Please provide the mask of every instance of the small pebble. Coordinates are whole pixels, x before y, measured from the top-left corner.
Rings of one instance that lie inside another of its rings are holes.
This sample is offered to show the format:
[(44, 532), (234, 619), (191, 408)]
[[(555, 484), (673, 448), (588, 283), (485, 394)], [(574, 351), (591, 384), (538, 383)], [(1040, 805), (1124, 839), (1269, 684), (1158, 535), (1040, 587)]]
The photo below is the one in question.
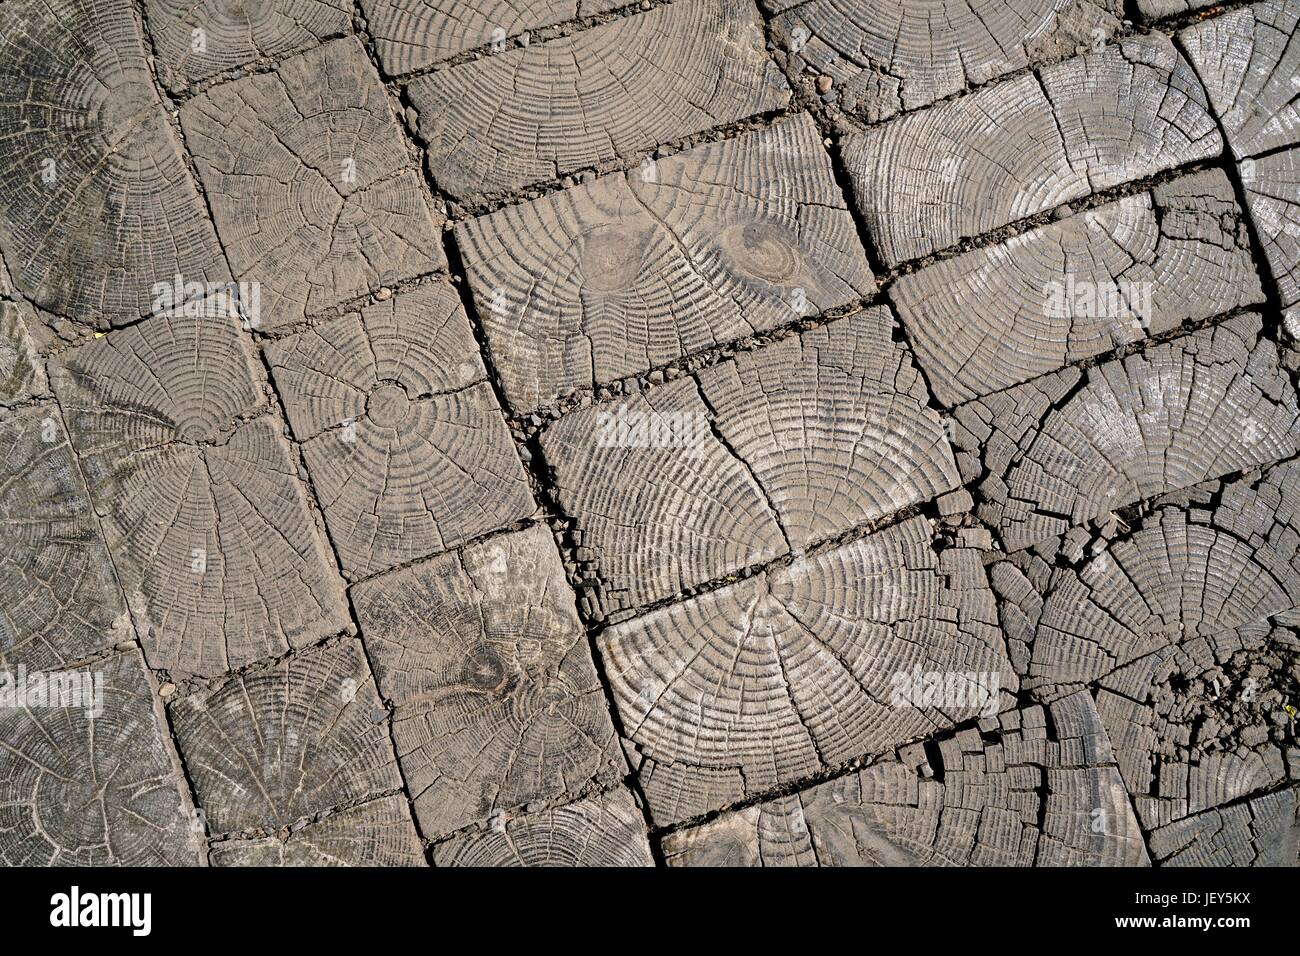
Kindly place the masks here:
[(824, 95), (831, 91), (833, 84), (833, 78), (827, 75), (822, 75), (817, 78), (816, 87), (819, 94)]
[(164, 698), (172, 696), (176, 691), (176, 685), (170, 682), (168, 682), (161, 685), (159, 689), (159, 695)]
[(391, 298), (393, 294), (391, 289), (382, 286), (376, 293), (375, 298), (380, 301), (385, 301)]

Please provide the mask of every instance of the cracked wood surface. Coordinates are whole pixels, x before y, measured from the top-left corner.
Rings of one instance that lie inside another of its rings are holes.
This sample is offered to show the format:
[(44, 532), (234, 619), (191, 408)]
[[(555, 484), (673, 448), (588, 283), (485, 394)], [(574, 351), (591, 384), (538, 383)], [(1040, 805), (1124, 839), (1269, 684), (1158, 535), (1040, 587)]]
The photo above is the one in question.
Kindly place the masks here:
[(1293, 340), (1300, 337), (1300, 149), (1290, 149), (1256, 160), (1246, 160), (1240, 166), (1247, 202), (1262, 244), (1266, 261), (1278, 290), (1287, 328)]
[(312, 649), (292, 659), (233, 675), (217, 685), (186, 697), (169, 708), (180, 750), (212, 834), (227, 834), (275, 830), (326, 809), (343, 806), (402, 787), (387, 727), (388, 715), (378, 695), (360, 643), (351, 639), (338, 644)]
[(1222, 122), (1231, 151), (1239, 158), (1253, 156), (1283, 147), (1300, 144), (1300, 109), (1296, 97), (1300, 72), (1300, 8), (1291, 0), (1266, 0), (1180, 32), (1179, 39), (1205, 87), (1209, 101)]
[(428, 167), (439, 186), (454, 196), (516, 188), (655, 147), (659, 143), (786, 106), (790, 93), (774, 63), (763, 52), (763, 33), (757, 14), (745, 0), (683, 0), (565, 37), (439, 71), (413, 80), (406, 90), (419, 115), (418, 134), (428, 147)]
[[(957, 548), (935, 552), (926, 519), (916, 518), (823, 554), (603, 630), (597, 641), (622, 722), (635, 747), (642, 785), (657, 824), (667, 824), (915, 739), (926, 737), (984, 710), (1001, 708), (1001, 688), (1014, 692), (1015, 682), (997, 629), (994, 602), (975, 551)], [(987, 696), (961, 707), (912, 706), (895, 698), (896, 675), (913, 671), (962, 673), (974, 697), (976, 675), (997, 674)]]
[(93, 509), (97, 513), (150, 666), (212, 676), (307, 644), (349, 627), (341, 582), (308, 509), (305, 491), (277, 422), (266, 413), (264, 386), (235, 321), (162, 315), (61, 354), (49, 371), (74, 443), (79, 450)]
[(1300, 138), (1295, 95), (1300, 1), (1106, 0), (802, 0), (194, 0), (9, 0), (0, 7), (0, 601), (0, 862), (66, 865), (356, 866), (569, 865), (1297, 865), (1300, 861), (1300, 404)]
[(591, 783), (613, 784), (626, 770), (555, 543), (545, 527), (536, 526), (370, 581), (353, 592), (381, 692), (394, 703), (394, 739), (417, 819), (425, 836), (436, 837), (524, 805), (579, 792)]
[(0, 528), (5, 547), (0, 553), (0, 662), (10, 669), (21, 663), (35, 669), (68, 665), (133, 636), (132, 627), (110, 558), (91, 508), (87, 491), (56, 407), (49, 404), (25, 409), (0, 421), (0, 457), (6, 478), (0, 488)]
[(435, 866), (507, 866), (628, 867), (653, 866), (653, 861), (643, 828), (643, 820), (631, 794), (624, 788), (609, 793), (501, 823), (488, 830), (457, 836), (434, 846), (432, 855)]
[(830, 783), (723, 815), (698, 827), (677, 831), (663, 841), (669, 866), (1124, 866), (1147, 865), (1148, 857), (1097, 712), (1084, 692), (1051, 704), (1009, 711), (941, 740), (930, 756), (912, 749)]
[(419, 171), (391, 111), (387, 96), (358, 41), (342, 38), (285, 61), (275, 73), (249, 77), (211, 89), (185, 104), (179, 115), (235, 278), (262, 282), (259, 328), (278, 329), (384, 286), (446, 267), (435, 216)]
[(876, 308), (748, 353), (607, 408), (592, 408), (566, 417), (543, 434), (542, 445), (554, 473), (560, 503), (577, 521), (585, 573), (604, 612), (616, 612), (644, 605), (826, 539), (956, 487), (957, 473), (936, 415), (927, 407), (923, 386), (905, 351), (892, 340), (888, 311)]
[(103, 714), (91, 721), (79, 705), (67, 707), (28, 706), (0, 708), (0, 737), (4, 742), (4, 772), (0, 774), (0, 862), (5, 865), (86, 866), (196, 865), (203, 834), (174, 769), (164, 740), (167, 729), (156, 707), (152, 681), (137, 651), (126, 651), (100, 662), (96, 668), (102, 682)]
[(1122, 532), (1118, 521), (1109, 521), (1096, 534), (1081, 526), (1042, 547), (991, 566), (990, 579), (1002, 602), (1002, 623), (1013, 658), (1021, 661), (1026, 687), (1048, 697), (1090, 684), (1148, 655), (1165, 652), (1186, 640), (1211, 640), (1300, 605), (1300, 512), (1298, 504), (1300, 465), (1293, 461), (1226, 483), (1210, 483), (1186, 495), (1177, 493), (1159, 501), (1150, 513), (1126, 521)]
[(362, 577), (452, 547), (531, 515), (536, 507), (482, 363), (477, 345), (455, 289), (440, 282), (402, 292), (348, 315), (267, 345), (266, 353), (345, 572)]
[(240, 0), (144, 0), (144, 8), (161, 79), (173, 90), (183, 90), (189, 85), (248, 64), (274, 59), (318, 45), (322, 39), (348, 31), (354, 5), (348, 0)]
[(1151, 848), (1161, 866), (1256, 866), (1295, 867), (1300, 865), (1300, 790), (1293, 789), (1259, 797), (1223, 809), (1213, 810), (1154, 830), (1151, 835)]
[(901, 4), (883, 0), (762, 0), (761, 4), (772, 16), (773, 35), (788, 53), (787, 67), (792, 75), (811, 70), (831, 76), (840, 107), (872, 124), (904, 111), (911, 111), (1036, 63), (1087, 51), (1111, 38), (1121, 25), (1121, 4), (1116, 0), (926, 0)]
[(424, 68), (469, 50), (492, 45), (504, 48), (506, 40), (517, 38), (531, 30), (601, 13), (625, 5), (625, 0), (484, 0), (470, 4), (460, 0), (361, 0), (382, 67), (390, 75), (400, 75)]
[(0, 165), (6, 200), (0, 204), (0, 247), (15, 284), (40, 307), (82, 320), (121, 324), (152, 312), (152, 284), (179, 274), (196, 281), (229, 280), (227, 266), (148, 69), (146, 51), (129, 0), (44, 0), (0, 5)]
[(696, 351), (723, 344), (847, 304), (875, 290), (874, 281), (814, 123), (805, 115), (732, 140), (712, 144), (458, 225), (457, 232), (474, 298), (513, 409), (522, 414), (572, 391), (644, 373)]
[(888, 264), (923, 257), (972, 237), (1123, 183), (1217, 155), (1223, 143), (1194, 72), (1165, 36), (1156, 34), (1128, 39), (1088, 54), (846, 138), (845, 155), (861, 212), (881, 258)]
[(308, 823), (286, 834), (251, 840), (236, 839), (215, 844), (210, 854), (210, 864), (214, 866), (244, 866), (257, 867), (280, 866), (316, 867), (323, 866), (395, 866), (416, 867), (425, 866), (422, 843), (412, 824), (405, 799), (401, 795), (385, 797), (330, 814), (320, 821)]
[(937, 397), (944, 405), (957, 405), (1180, 326), (1264, 301), (1242, 210), (1237, 206), (1231, 183), (1222, 171), (1213, 170), (1182, 178), (1013, 237), (1004, 244), (974, 250), (900, 277), (891, 293)]
[(997, 533), (1008, 551), (1024, 548), (1141, 499), (1295, 454), (1300, 416), (1295, 391), (1279, 369), (1277, 347), (1261, 336), (1261, 317), (1251, 312), (1213, 327), (1088, 369), (1061, 371), (959, 407), (949, 428), (964, 477), (976, 486), (983, 500), (975, 510)]

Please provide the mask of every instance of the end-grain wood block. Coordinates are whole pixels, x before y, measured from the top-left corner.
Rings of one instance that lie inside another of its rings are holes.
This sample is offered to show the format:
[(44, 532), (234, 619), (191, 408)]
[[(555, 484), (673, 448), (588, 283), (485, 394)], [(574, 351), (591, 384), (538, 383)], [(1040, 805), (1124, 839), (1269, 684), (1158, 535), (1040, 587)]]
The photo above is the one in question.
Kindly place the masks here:
[(1264, 250), (1265, 257), (1284, 309), (1287, 328), (1293, 338), (1300, 339), (1300, 148), (1282, 151), (1256, 160), (1243, 160), (1239, 167), (1248, 207)]
[(628, 790), (619, 790), (552, 809), (543, 810), (510, 820), (501, 827), (456, 836), (431, 848), (434, 866), (513, 867), (641, 867), (654, 865), (646, 837), (642, 815)]
[(1127, 39), (1094, 52), (846, 138), (845, 156), (859, 206), (881, 258), (890, 265), (921, 257), (1088, 194), (1219, 154), (1223, 143), (1194, 73), (1165, 36), (1157, 34)]
[(359, 866), (372, 867), (419, 867), (427, 865), (422, 843), (413, 825), (406, 797), (398, 794), (341, 810), (286, 834), (254, 840), (229, 840), (216, 843), (208, 854), (212, 866), (283, 867)]
[(20, 663), (30, 668), (52, 668), (83, 660), (100, 650), (134, 637), (127, 611), (76, 460), (68, 442), (57, 406), (50, 404), (22, 409), (0, 420), (0, 465), (5, 477), (0, 486), (0, 663), (11, 670)]
[(269, 344), (266, 351), (296, 438), (303, 442), (304, 457), (344, 570), (360, 577), (444, 550), (528, 516), (536, 509), (519, 457), (490, 385), (460, 300), (452, 286), (439, 281), (407, 290), (363, 309)]
[(1155, 829), (1205, 811), (1233, 804), (1242, 798), (1295, 780), (1295, 744), (1283, 707), (1294, 691), (1294, 678), (1289, 672), (1300, 656), (1300, 627), (1261, 622), (1209, 638), (1196, 636), (1135, 661), (1105, 677), (1097, 694), (1097, 706), (1115, 748), (1118, 764), (1138, 816), (1147, 829)]
[[(597, 642), (623, 726), (640, 760), (638, 771), (657, 825), (670, 824), (843, 764), (864, 754), (881, 753), (973, 717), (997, 713), (1017, 685), (996, 624), (996, 607), (976, 551), (959, 547), (936, 552), (927, 520), (916, 517), (832, 551), (654, 611), (602, 631)], [(953, 675), (954, 699), (915, 696), (904, 685), (914, 675)]]
[(311, 643), (351, 626), (338, 574), (308, 509), (303, 487), (281, 431), (267, 413), (264, 384), (234, 319), (158, 316), (60, 354), (49, 370), (74, 447), (79, 452), (91, 498), (151, 667), (210, 676)]
[(1207, 91), (1211, 105), (1222, 122), (1231, 151), (1239, 158), (1258, 155), (1278, 148), (1300, 144), (1300, 106), (1297, 102), (1300, 72), (1300, 4), (1294, 0), (1265, 0), (1202, 22), (1179, 33), (1179, 38)]
[(486, 46), (503, 47), (506, 41), (528, 31), (600, 13), (627, 5), (623, 0), (479, 0), (473, 4), (458, 0), (361, 0), (379, 59), (385, 71), (394, 76), (424, 68), (466, 51)]
[(1197, 815), (1156, 829), (1149, 835), (1152, 854), (1161, 866), (1180, 867), (1298, 867), (1300, 861), (1300, 789), (1291, 788)]
[(282, 57), (317, 45), (323, 39), (350, 31), (353, 6), (350, 0), (254, 0), (245, 3), (228, 0), (145, 0), (146, 21), (153, 41), (156, 64), (161, 78), (172, 90), (181, 91), (189, 84), (247, 64)]
[(668, 866), (1140, 866), (1149, 863), (1141, 832), (1129, 804), (1096, 710), (1085, 693), (1052, 704), (1050, 725), (1043, 707), (1031, 706), (980, 724), (980, 729), (942, 738), (917, 760), (890, 759), (834, 781), (736, 811), (727, 812), (699, 826), (674, 832), (664, 839), (663, 850)]
[[(197, 866), (204, 836), (201, 821), (191, 806), (148, 673), (136, 650), (108, 657), (75, 670), (39, 675), (81, 702), (71, 706), (49, 706), (33, 697), (32, 673), (26, 674), (27, 706), (0, 706), (0, 863), (6, 866)], [(13, 694), (15, 674), (6, 674), (4, 694)], [(85, 707), (86, 693), (101, 695), (98, 706)]]
[(358, 40), (346, 37), (285, 61), (275, 72), (220, 85), (187, 102), (179, 114), (210, 202), (216, 227), (238, 281), (260, 283), (258, 328), (275, 330), (394, 282), (446, 267), (439, 230), (421, 174), (392, 113), (387, 94)]
[(259, 830), (272, 831), (317, 814), (397, 790), (402, 785), (389, 734), (386, 711), (376, 691), (360, 642), (350, 638), (341, 643), (316, 647), (278, 663), (237, 673), (212, 687), (183, 697), (170, 707), (172, 722), (185, 764), (211, 833), (222, 834)]
[(722, 441), (748, 467), (774, 508), (790, 545), (799, 550), (875, 519), (956, 489), (960, 479), (937, 414), (927, 406), (927, 389), (905, 350), (891, 340), (891, 317), (885, 308), (875, 309), (737, 357), (699, 373), (700, 391)]
[(1032, 64), (1080, 53), (1110, 38), (1122, 24), (1122, 4), (1117, 0), (933, 0), (921, 3), (898, 4), (883, 0), (763, 0), (761, 5), (773, 15), (773, 36), (788, 53), (790, 76), (808, 71), (831, 76), (840, 106), (873, 124), (903, 111), (911, 111)]
[(1178, 326), (1264, 301), (1243, 215), (1225, 172), (1209, 169), (1014, 237), (1002, 244), (977, 249), (899, 277), (890, 293), (940, 403), (954, 406)]
[(565, 37), (473, 61), (415, 79), (406, 89), (419, 116), (417, 133), (428, 146), (428, 166), (439, 186), (457, 197), (516, 189), (573, 171), (653, 149), (660, 144), (787, 105), (790, 97), (786, 82), (765, 51), (763, 30), (756, 10), (743, 0), (685, 0), (627, 17)]
[(692, 150), (460, 224), (456, 233), (475, 300), (509, 402), (517, 413), (530, 411), (571, 390), (643, 373), (693, 352), (741, 338), (849, 303), (874, 291), (875, 283), (816, 127), (806, 114), (762, 130)]
[(711, 432), (708, 411), (695, 380), (685, 377), (607, 407), (585, 409), (564, 417), (544, 432), (541, 440), (547, 462), (553, 470), (557, 495), (564, 512), (575, 519), (583, 555), (582, 576), (599, 589), (594, 597), (602, 614), (638, 607), (741, 569), (775, 559), (788, 549), (775, 512), (748, 467)]
[(152, 312), (154, 284), (180, 275), (190, 282), (228, 282), (227, 266), (155, 88), (130, 0), (54, 0), (6, 3), (0, 9), (0, 137), (6, 144), (0, 159), (0, 243), (14, 281), (38, 306), (77, 320), (132, 321)]
[(1262, 320), (1258, 314), (1246, 313), (1221, 324), (1088, 369), (1066, 369), (959, 407), (948, 427), (964, 478), (976, 483), (981, 500), (976, 513), (995, 530), (1006, 550), (1014, 551), (1045, 540), (1138, 500), (1291, 456), (1297, 449), (1297, 424), (1300, 420), (1295, 391), (1278, 365), (1278, 348), (1262, 336)]
[(1015, 658), (1024, 661), (1025, 687), (1047, 699), (1088, 685), (1137, 659), (1191, 639), (1212, 639), (1300, 605), (1300, 497), (1296, 494), (1300, 465), (1291, 461), (1228, 483), (1209, 482), (1190, 499), (1176, 493), (1162, 499), (1152, 512), (1134, 520), (1122, 535), (1079, 528), (1038, 548), (1039, 554), (1023, 552), (990, 568), (991, 581), (1001, 600), (1002, 624)]
[(539, 525), (357, 585), (352, 595), (381, 693), (394, 702), (394, 736), (402, 769), (423, 834), (432, 838), (527, 804), (579, 793), (594, 781), (610, 784), (627, 772), (555, 542), (546, 526)]
[(566, 416), (543, 434), (542, 445), (554, 471), (561, 505), (577, 522), (585, 562), (582, 574), (596, 587), (605, 613), (638, 607), (822, 540), (952, 489), (959, 479), (936, 414), (927, 408), (924, 387), (903, 348), (891, 340), (891, 321), (885, 308), (877, 308), (738, 357), (640, 395)]

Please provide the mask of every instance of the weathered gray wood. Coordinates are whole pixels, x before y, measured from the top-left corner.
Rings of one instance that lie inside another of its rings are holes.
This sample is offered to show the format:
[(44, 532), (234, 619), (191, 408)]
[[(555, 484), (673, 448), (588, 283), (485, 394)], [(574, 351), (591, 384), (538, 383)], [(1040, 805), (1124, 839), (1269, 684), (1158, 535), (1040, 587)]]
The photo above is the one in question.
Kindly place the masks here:
[(456, 290), (445, 283), (430, 283), (267, 346), (267, 354), (295, 434), (299, 440), (335, 546), (345, 570), (359, 577), (444, 550), (533, 514), (536, 508), (514, 445), (489, 383)]
[(957, 475), (935, 413), (927, 408), (924, 387), (903, 348), (892, 341), (888, 311), (876, 308), (753, 352), (618, 403), (594, 407), (566, 416), (543, 434), (542, 442), (564, 510), (576, 518), (586, 566), (582, 569), (605, 613), (638, 607), (827, 538), (955, 487)]
[(621, 789), (611, 793), (516, 818), (494, 829), (454, 837), (431, 848), (434, 866), (640, 867), (653, 865), (641, 814), (628, 791)]
[(906, 352), (890, 341), (892, 319), (884, 308), (878, 308), (746, 354), (699, 372), (700, 393), (713, 418), (714, 428), (737, 457), (744, 461), (778, 515), (789, 545), (800, 550), (877, 518), (933, 498), (958, 486), (959, 477), (938, 416), (927, 407), (928, 391)]
[(1300, 4), (1292, 0), (1265, 0), (1202, 22), (1181, 32), (1178, 36), (1208, 93), (1210, 103), (1221, 120), (1231, 149), (1237, 157), (1253, 156), (1280, 147), (1300, 144), (1300, 106), (1296, 101), (1297, 77), (1300, 73)]
[(627, 771), (551, 532), (541, 524), (356, 586), (352, 594), (381, 692), (394, 703), (394, 735), (404, 775), (423, 834), (432, 838), (526, 804), (576, 794), (594, 781), (611, 784)]
[(831, 77), (839, 106), (869, 122), (877, 122), (905, 110), (912, 110), (1038, 62), (1081, 53), (1109, 39), (1121, 25), (1122, 5), (1118, 0), (934, 0), (902, 4), (879, 0), (813, 0), (804, 4), (787, 0), (763, 0), (762, 6), (774, 14), (773, 33), (788, 55), (788, 67), (793, 74), (808, 71)]
[(804, 114), (764, 130), (690, 151), (458, 225), (457, 234), (475, 301), (510, 403), (519, 412), (527, 412), (567, 391), (637, 375), (700, 350), (795, 321), (867, 295), (876, 287), (814, 123)]
[(230, 840), (215, 844), (208, 855), (213, 866), (291, 867), (352, 866), (417, 867), (427, 865), (421, 841), (413, 826), (407, 801), (403, 795), (394, 795), (336, 812), (285, 835), (253, 840)]
[(188, 84), (243, 65), (280, 57), (315, 46), (324, 37), (341, 35), (350, 29), (353, 9), (351, 0), (145, 0), (144, 7), (154, 46), (156, 66), (163, 81), (173, 90), (183, 90)]
[(977, 249), (899, 277), (890, 292), (939, 401), (952, 406), (1031, 379), (1064, 366), (1196, 320), (1264, 301), (1243, 216), (1225, 173), (1213, 170), (1188, 176), (1015, 237), (1002, 244)]
[(339, 318), (265, 344), (265, 353), (296, 439), (304, 442), (331, 428), (364, 418), (379, 383), (400, 385), (412, 399), (456, 391), (487, 380), (477, 345), (455, 288), (443, 282), (432, 282), (397, 294)]
[(265, 388), (235, 319), (161, 315), (60, 354), (49, 369), (121, 582), (151, 667), (212, 675), (301, 646), (350, 627), (338, 574), (307, 508), (304, 490), (277, 424), (265, 412)]
[(1300, 498), (1297, 494), (1300, 465), (1290, 462), (1227, 484), (1211, 483), (1190, 498), (1174, 494), (1118, 534), (1094, 536), (1078, 528), (1038, 549), (1043, 557), (1025, 554), (991, 568), (991, 581), (1002, 600), (1002, 623), (1016, 658), (1025, 660), (1025, 686), (1048, 698), (1077, 689), (1143, 657), (1192, 639), (1212, 640), (1300, 605)]
[[(38, 355), (29, 327), (36, 321), (31, 308), (20, 302), (0, 301), (0, 407), (24, 402), (35, 397), (49, 394), (44, 362)], [(0, 292), (6, 291), (4, 281), (0, 276)]]
[(741, 0), (684, 0), (554, 40), (484, 58), (415, 79), (407, 89), (419, 116), (418, 133), (428, 146), (428, 165), (439, 186), (455, 196), (514, 189), (628, 155), (729, 122), (787, 105), (788, 86), (764, 50), (763, 32), (755, 10)]
[(1081, 693), (1051, 705), (1051, 724), (1046, 723), (1044, 709), (1036, 706), (1014, 711), (938, 742), (938, 761), (909, 753), (903, 760), (890, 759), (840, 779), (722, 816), (698, 827), (675, 832), (663, 840), (664, 855), (669, 866), (1014, 866), (1147, 865), (1147, 854), (1091, 698)]
[[(1005, 705), (1002, 687), (1014, 692), (1015, 682), (997, 628), (994, 601), (975, 550), (956, 548), (935, 552), (926, 519), (915, 518), (827, 553), (658, 610), (602, 631), (597, 642), (625, 732), (637, 747), (642, 784), (658, 826), (681, 820), (871, 753), (883, 752), (981, 713), (992, 714)], [(896, 693), (915, 668), (919, 674), (955, 675), (962, 700), (897, 697)]]
[(1223, 144), (1194, 73), (1165, 36), (1154, 34), (1135, 37), (997, 86), (846, 138), (844, 151), (858, 206), (881, 257), (888, 265), (919, 258), (1090, 193), (1218, 154)]
[(277, 664), (241, 672), (212, 687), (181, 698), (169, 708), (174, 730), (210, 832), (214, 835), (261, 830), (270, 831), (324, 811), (398, 789), (402, 784), (387, 727), (387, 714), (376, 691), (360, 642), (349, 639), (339, 644), (311, 649)]
[(982, 500), (976, 511), (995, 530), (1007, 551), (1026, 547), (1143, 498), (1289, 456), (1297, 450), (1297, 424), (1300, 420), (1295, 393), (1278, 366), (1277, 347), (1261, 337), (1261, 317), (1248, 313), (1219, 325), (1086, 370), (1068, 369), (958, 407), (949, 428), (963, 477), (975, 482)]
[(394, 282), (446, 267), (437, 224), (423, 180), (393, 115), (386, 93), (357, 39), (336, 40), (283, 62), (275, 73), (250, 77), (216, 87), (186, 103), (179, 115), (210, 201), (216, 228), (239, 281), (260, 283), (259, 329), (280, 328)]
[(1239, 167), (1248, 205), (1284, 309), (1287, 328), (1293, 338), (1300, 339), (1300, 148), (1274, 154), (1258, 160), (1244, 160)]
[(0, 607), (0, 662), (11, 669), (20, 663), (32, 669), (65, 666), (135, 636), (76, 461), (55, 405), (44, 405), (21, 410), (0, 421)]
[(1216, 5), (1214, 0), (1136, 0), (1136, 4), (1139, 11), (1145, 19), (1149, 20), (1176, 16)]
[(1150, 836), (1152, 853), (1162, 866), (1237, 867), (1251, 866), (1292, 867), (1300, 866), (1300, 817), (1297, 813), (1300, 791), (1289, 789), (1257, 798), (1219, 810), (1212, 810), (1157, 829)]
[(148, 69), (144, 48), (129, 0), (21, 0), (0, 6), (0, 164), (4, 200), (0, 205), (0, 243), (15, 283), (42, 308), (82, 321), (125, 322), (151, 313), (153, 284), (179, 274), (195, 282), (228, 280), (227, 269), (202, 202), (187, 171)]
[[(637, 607), (738, 570), (776, 558), (787, 548), (777, 518), (748, 469), (709, 431), (707, 411), (694, 379), (684, 378), (602, 409), (586, 409), (564, 417), (542, 434), (542, 447), (551, 466), (561, 507), (575, 518), (587, 565), (583, 570), (603, 613)], [(660, 442), (649, 436), (652, 431), (667, 437)], [(628, 435), (622, 434), (620, 423), (627, 422)]]
[(105, 658), (75, 671), (79, 681), (99, 680), (103, 710), (91, 719), (84, 704), (50, 707), (28, 699), (28, 707), (0, 706), (0, 862), (7, 866), (177, 866), (198, 864), (203, 835), (201, 822), (193, 812), (169, 744), (149, 676), (137, 652), (132, 651)]
[(1289, 762), (1294, 760), (1294, 741), (1283, 706), (1294, 693), (1294, 677), (1287, 672), (1300, 657), (1300, 629), (1261, 622), (1208, 638), (1196, 636), (1135, 661), (1104, 678), (1097, 694), (1098, 708), (1114, 745), (1120, 769), (1140, 820), (1150, 830), (1286, 782)]
[(488, 46), (501, 53), (507, 41), (528, 31), (599, 13), (626, 5), (623, 0), (480, 0), (472, 4), (459, 0), (361, 0), (381, 63), (388, 73), (398, 75), (426, 67), (465, 51)]

